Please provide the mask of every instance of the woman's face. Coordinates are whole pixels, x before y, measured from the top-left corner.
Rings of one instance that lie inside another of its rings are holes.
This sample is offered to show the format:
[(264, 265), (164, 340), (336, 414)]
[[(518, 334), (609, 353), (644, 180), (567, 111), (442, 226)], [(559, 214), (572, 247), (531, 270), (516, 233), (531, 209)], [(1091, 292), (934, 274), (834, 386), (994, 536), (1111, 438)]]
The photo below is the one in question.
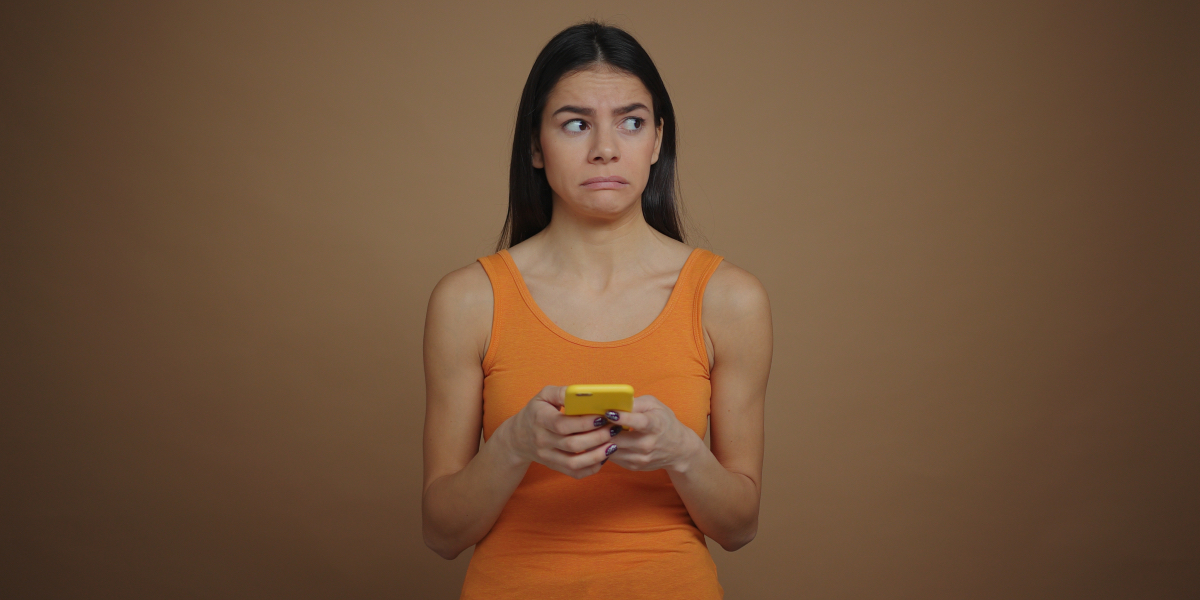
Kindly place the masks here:
[(556, 210), (562, 207), (592, 218), (614, 218), (640, 207), (641, 194), (648, 181), (650, 166), (657, 161), (661, 139), (661, 125), (653, 122), (651, 94), (637, 77), (617, 70), (598, 68), (575, 73), (562, 78), (549, 94), (533, 152), (533, 166), (544, 169), (553, 192)]

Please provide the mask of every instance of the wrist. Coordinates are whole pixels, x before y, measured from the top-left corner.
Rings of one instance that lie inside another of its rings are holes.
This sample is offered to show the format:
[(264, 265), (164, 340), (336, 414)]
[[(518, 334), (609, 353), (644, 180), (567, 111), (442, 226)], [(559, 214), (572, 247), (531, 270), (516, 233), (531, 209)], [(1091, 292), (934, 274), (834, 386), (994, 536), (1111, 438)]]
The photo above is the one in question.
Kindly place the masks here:
[(507, 467), (518, 468), (523, 466), (527, 467), (531, 461), (525, 459), (520, 450), (514, 435), (511, 418), (500, 424), (488, 441), (488, 445), (494, 445), (497, 460)]
[(682, 436), (683, 442), (683, 449), (678, 458), (665, 468), (671, 474), (677, 474), (682, 475), (688, 473), (697, 463), (704, 453), (708, 452), (708, 449), (701, 438), (695, 435), (693, 431), (685, 428)]

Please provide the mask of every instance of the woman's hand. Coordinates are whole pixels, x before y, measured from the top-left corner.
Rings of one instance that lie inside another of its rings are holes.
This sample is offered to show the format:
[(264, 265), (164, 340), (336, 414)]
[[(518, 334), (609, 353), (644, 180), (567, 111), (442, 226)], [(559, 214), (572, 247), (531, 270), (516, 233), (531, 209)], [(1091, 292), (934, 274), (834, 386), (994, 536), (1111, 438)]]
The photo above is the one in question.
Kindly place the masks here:
[(621, 428), (608, 425), (608, 421), (602, 416), (589, 415), (567, 416), (558, 411), (565, 401), (565, 386), (547, 386), (520, 411), (501, 426), (507, 428), (504, 435), (515, 456), (523, 461), (540, 463), (551, 469), (579, 479), (599, 472), (604, 459), (616, 449), (611, 439)]
[(635, 397), (632, 412), (610, 411), (606, 415), (608, 420), (632, 429), (621, 433), (617, 439), (621, 449), (609, 457), (617, 464), (631, 471), (650, 471), (662, 468), (684, 472), (698, 452), (707, 450), (702, 441), (691, 429), (681, 423), (670, 408), (652, 395)]

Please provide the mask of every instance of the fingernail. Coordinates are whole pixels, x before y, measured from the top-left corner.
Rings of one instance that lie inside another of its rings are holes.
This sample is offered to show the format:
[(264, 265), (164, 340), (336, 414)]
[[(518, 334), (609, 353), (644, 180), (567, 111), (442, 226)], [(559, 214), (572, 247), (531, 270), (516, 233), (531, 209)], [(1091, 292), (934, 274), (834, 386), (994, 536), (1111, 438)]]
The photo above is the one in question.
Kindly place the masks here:
[(613, 421), (617, 421), (619, 420), (619, 416), (617, 412), (613, 411), (609, 410), (611, 411), (607, 411), (606, 416), (609, 420)]
[(598, 427), (602, 426), (605, 422), (605, 418), (603, 417), (597, 417), (594, 421), (594, 427)]
[(615, 452), (617, 449), (617, 445), (615, 444), (611, 444), (606, 450), (606, 456), (608, 456)]
[(607, 462), (608, 458), (604, 458), (600, 464), (602, 465)]
[(615, 425), (610, 428), (610, 437), (612, 437), (618, 434), (621, 430), (621, 426)]

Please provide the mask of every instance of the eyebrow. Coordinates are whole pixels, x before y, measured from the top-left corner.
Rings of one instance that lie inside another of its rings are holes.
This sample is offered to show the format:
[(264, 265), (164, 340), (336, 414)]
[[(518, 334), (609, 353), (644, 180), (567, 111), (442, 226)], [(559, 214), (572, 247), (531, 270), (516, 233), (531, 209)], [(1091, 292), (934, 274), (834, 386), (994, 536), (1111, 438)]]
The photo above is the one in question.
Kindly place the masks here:
[[(595, 109), (571, 105), (564, 105), (553, 112), (551, 117), (563, 112), (568, 112), (590, 116), (595, 116), (596, 112)], [(629, 113), (639, 109), (644, 109), (649, 111), (648, 107), (641, 103), (633, 103), (613, 110), (615, 115), (621, 115)]]

